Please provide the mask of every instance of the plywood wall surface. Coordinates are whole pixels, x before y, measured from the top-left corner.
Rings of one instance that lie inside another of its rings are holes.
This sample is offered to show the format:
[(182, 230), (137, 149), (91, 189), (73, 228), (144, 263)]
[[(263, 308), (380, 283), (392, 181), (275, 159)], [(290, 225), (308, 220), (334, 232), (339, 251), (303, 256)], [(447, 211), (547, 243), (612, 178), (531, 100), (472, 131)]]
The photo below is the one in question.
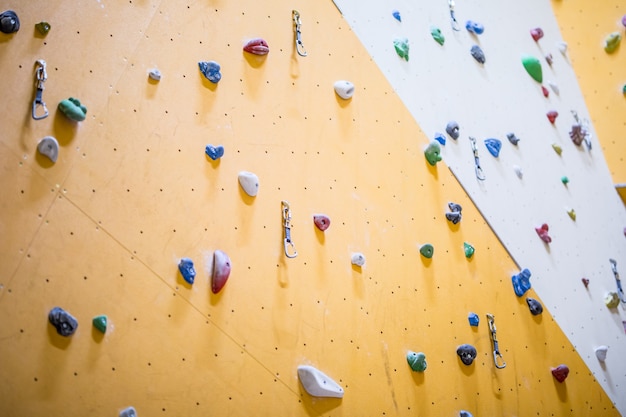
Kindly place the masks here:
[[(6, 108), (0, 140), (3, 197), (0, 204), (0, 414), (11, 417), (27, 415), (110, 416), (132, 404), (140, 415), (235, 415), (336, 416), (432, 414), (452, 417), (465, 409), (476, 415), (620, 415), (592, 372), (550, 314), (559, 306), (547, 305), (543, 316), (532, 317), (524, 299), (514, 295), (509, 277), (518, 268), (446, 165), (428, 166), (422, 149), (429, 140), (332, 2), (300, 3), (132, 1), (125, 2), (81, 1), (69, 7), (61, 2), (2, 3), (19, 14), (23, 28), (17, 33), (0, 37), (0, 88), (17, 104)], [(296, 366), (308, 363), (325, 372), (345, 389), (344, 399), (319, 399), (306, 393), (297, 379)], [(45, 59), (49, 67), (44, 98), (50, 109), (50, 117), (36, 122), (30, 116), (36, 59)], [(221, 294), (211, 294), (209, 276), (216, 248), (230, 254), (233, 270)], [(47, 321), (48, 311), (58, 305), (79, 319), (78, 331), (70, 338), (61, 338)], [(55, 109), (60, 99), (77, 96), (88, 108), (87, 120), (73, 124)], [(282, 200), (290, 203), (297, 258), (288, 259), (283, 252)], [(54, 165), (36, 152), (37, 141), (48, 134), (57, 137), (62, 148)], [(505, 369), (495, 369), (486, 313), (494, 314)], [(259, 195), (250, 198), (238, 187), (237, 174), (244, 169), (260, 177)], [(216, 86), (202, 78), (197, 62), (211, 59), (221, 63), (223, 78)], [(270, 44), (270, 54), (260, 59), (241, 52), (246, 40), (261, 36)], [(291, 13), (297, 7), (302, 17), (302, 39), (309, 56), (295, 54)], [(409, 350), (425, 352), (429, 366), (424, 373), (412, 373), (404, 357)], [(176, 268), (181, 257), (192, 258), (199, 273), (193, 286), (186, 283)], [(341, 101), (331, 87), (339, 79), (351, 80), (357, 88), (351, 101)], [(454, 353), (463, 342), (476, 346), (479, 357), (467, 368)], [(444, 219), (450, 200), (463, 206), (463, 220), (456, 226)], [(104, 336), (91, 327), (91, 319), (100, 313), (109, 316), (110, 327)], [(556, 383), (549, 370), (564, 362), (572, 370), (565, 383)], [(224, 145), (226, 155), (214, 162), (203, 154), (206, 144)], [(326, 233), (316, 229), (312, 220), (315, 213), (327, 213), (332, 223)], [(53, 26), (46, 38), (35, 34), (33, 26), (44, 19)], [(418, 253), (420, 245), (433, 243), (436, 255), (428, 261)], [(353, 252), (363, 252), (367, 261), (361, 269), (349, 263)], [(147, 72), (156, 66), (164, 76), (159, 83), (149, 82)], [(482, 319), (477, 329), (468, 325), (467, 314), (475, 311)], [(464, 241), (477, 248), (473, 259), (464, 256)], [(532, 288), (527, 295), (542, 300)]]

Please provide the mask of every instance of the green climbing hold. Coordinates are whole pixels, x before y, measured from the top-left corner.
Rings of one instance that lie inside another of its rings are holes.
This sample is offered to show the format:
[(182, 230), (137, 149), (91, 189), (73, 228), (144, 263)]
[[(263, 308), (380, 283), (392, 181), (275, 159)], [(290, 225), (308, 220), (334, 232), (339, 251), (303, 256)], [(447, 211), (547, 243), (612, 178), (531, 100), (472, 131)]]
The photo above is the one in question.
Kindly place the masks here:
[(43, 21), (36, 24), (35, 27), (41, 34), (45, 36), (50, 31), (51, 27), (51, 25), (47, 22)]
[(541, 62), (536, 58), (532, 56), (522, 56), (522, 62), (524, 67), (530, 76), (536, 81), (540, 83), (543, 81)]
[(561, 178), (561, 182), (565, 185), (567, 185), (569, 182), (569, 180), (567, 176), (562, 176)]
[(622, 91), (624, 95), (625, 94), (626, 96), (626, 83), (623, 87)]
[(425, 157), (428, 162), (431, 166), (435, 166), (437, 162), (443, 160), (440, 154), (441, 150), (440, 144), (435, 139), (425, 147), (424, 151)]
[(422, 245), (419, 250), (421, 255), (428, 259), (432, 258), (432, 257), (434, 253), (434, 248), (432, 244), (427, 243), (427, 244)]
[(614, 52), (618, 47), (621, 41), (621, 34), (618, 32), (614, 32), (610, 34), (609, 34), (605, 40), (605, 44), (604, 48), (606, 52), (610, 54)]
[(409, 351), (406, 357), (408, 363), (412, 370), (418, 372), (422, 372), (426, 370), (427, 364), (425, 354), (421, 352), (417, 353), (418, 352)]
[(82, 121), (86, 119), (87, 108), (83, 105), (82, 105), (78, 99), (71, 97), (61, 101), (58, 106), (59, 110), (67, 117), (72, 120), (77, 121)]
[(407, 61), (409, 61), (409, 48), (408, 39), (406, 38), (397, 38), (393, 40), (394, 46), (394, 47), (396, 51), (399, 56)]
[(464, 242), (464, 250), (466, 258), (470, 258), (474, 255), (475, 249), (472, 245), (466, 242)]
[(445, 37), (444, 36), (439, 28), (435, 26), (431, 27), (431, 34), (434, 40), (441, 45), (443, 45), (445, 41)]
[(93, 318), (92, 322), (94, 327), (102, 333), (106, 333), (107, 325), (107, 316), (105, 315), (101, 315)]

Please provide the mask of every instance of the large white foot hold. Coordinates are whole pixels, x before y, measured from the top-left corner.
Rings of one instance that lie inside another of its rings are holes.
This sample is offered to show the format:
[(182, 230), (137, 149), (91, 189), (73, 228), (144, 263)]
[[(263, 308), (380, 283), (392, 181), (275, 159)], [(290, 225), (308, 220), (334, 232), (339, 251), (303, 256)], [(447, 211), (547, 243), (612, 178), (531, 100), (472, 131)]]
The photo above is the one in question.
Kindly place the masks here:
[(343, 398), (344, 392), (343, 388), (325, 374), (314, 367), (307, 365), (302, 365), (297, 367), (298, 376), (304, 388), (311, 396), (320, 397), (326, 397)]

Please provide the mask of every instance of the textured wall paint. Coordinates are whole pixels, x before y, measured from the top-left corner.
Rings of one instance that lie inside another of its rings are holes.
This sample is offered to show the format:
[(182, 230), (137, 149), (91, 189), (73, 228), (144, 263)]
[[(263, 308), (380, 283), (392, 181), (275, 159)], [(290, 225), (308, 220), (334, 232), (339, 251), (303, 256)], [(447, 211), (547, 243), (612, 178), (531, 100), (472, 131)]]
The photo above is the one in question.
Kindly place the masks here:
[[(512, 291), (509, 276), (516, 266), (445, 165), (429, 168), (421, 150), (428, 140), (331, 2), (246, 4), (159, 1), (82, 2), (69, 9), (51, 1), (8, 5), (21, 16), (22, 28), (16, 35), (0, 37), (0, 89), (18, 104), (4, 112), (0, 149), (3, 197), (0, 203), (0, 390), (2, 415), (115, 415), (121, 408), (133, 404), (141, 415), (457, 415), (462, 408), (479, 415), (619, 415), (615, 407), (548, 311), (536, 318)], [(346, 388), (344, 400), (310, 398), (296, 379), (297, 364), (314, 364)], [(52, 113), (41, 122), (30, 119), (35, 59), (48, 61), (48, 79), (44, 96)], [(222, 293), (211, 296), (207, 275), (213, 249), (226, 250), (233, 262), (233, 273)], [(48, 311), (58, 304), (79, 319), (79, 331), (70, 339), (60, 338), (46, 320)], [(286, 260), (282, 246), (280, 200), (289, 200), (292, 210), (292, 237), (300, 255)], [(87, 121), (73, 125), (55, 110), (57, 102), (72, 94), (89, 107)], [(494, 313), (506, 369), (494, 369), (485, 313)], [(35, 152), (38, 139), (52, 133), (62, 145), (59, 160), (54, 166)], [(261, 35), (270, 43), (271, 53), (261, 62), (241, 52), (244, 40)], [(309, 57), (294, 55), (291, 7), (298, 7), (303, 19), (302, 35)], [(241, 193), (236, 174), (243, 169), (260, 176), (260, 193), (254, 200)], [(197, 61), (213, 59), (221, 63), (224, 79), (215, 87), (198, 73)], [(175, 267), (182, 256), (192, 257), (199, 273), (195, 285), (186, 285)], [(425, 351), (429, 367), (423, 375), (411, 372), (404, 357), (408, 350)], [(336, 98), (331, 86), (337, 79), (350, 79), (358, 88), (350, 103)], [(454, 351), (462, 342), (475, 345), (479, 356), (471, 368), (461, 364)], [(455, 227), (444, 219), (449, 200), (463, 205), (463, 221)], [(91, 318), (107, 313), (112, 327), (104, 337), (91, 328)], [(564, 385), (553, 381), (549, 367), (567, 363), (572, 371)], [(218, 163), (203, 155), (207, 143), (224, 144), (227, 153)], [(313, 228), (312, 215), (320, 211), (329, 215), (333, 224), (324, 234)], [(45, 39), (34, 35), (33, 25), (44, 18), (53, 25)], [(417, 248), (428, 241), (436, 248), (432, 261), (421, 258)], [(352, 267), (349, 256), (358, 250), (368, 258), (363, 268)], [(160, 83), (149, 83), (146, 72), (156, 65), (164, 75)], [(466, 319), (471, 310), (481, 315), (480, 327), (471, 329)], [(477, 247), (472, 261), (463, 256), (465, 240)]]

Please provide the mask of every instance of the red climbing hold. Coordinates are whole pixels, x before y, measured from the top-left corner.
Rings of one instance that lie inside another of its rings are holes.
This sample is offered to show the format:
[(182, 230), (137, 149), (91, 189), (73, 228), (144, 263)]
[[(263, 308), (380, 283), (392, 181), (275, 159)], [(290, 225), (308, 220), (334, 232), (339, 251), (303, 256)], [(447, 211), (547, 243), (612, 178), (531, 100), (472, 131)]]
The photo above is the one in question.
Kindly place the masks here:
[(589, 279), (585, 278), (582, 278), (582, 281), (586, 289), (587, 288), (588, 288), (589, 283)]
[(545, 86), (541, 86), (542, 92), (545, 98), (546, 96), (546, 99), (549, 95), (549, 91)]
[(544, 33), (542, 29), (537, 27), (537, 28), (532, 29), (531, 28), (530, 33), (534, 41), (536, 42), (544, 36)]
[(313, 216), (314, 218), (314, 223), (320, 231), (325, 231), (330, 225), (330, 220), (327, 215), (321, 214), (317, 214)]
[(553, 110), (551, 111), (549, 111), (546, 115), (550, 122), (550, 123), (554, 124), (556, 119), (558, 116), (558, 112)]
[(214, 254), (213, 263), (212, 277), (211, 281), (212, 285), (212, 292), (215, 294), (219, 293), (226, 283), (229, 277), (231, 270), (231, 263), (230, 259), (227, 254), (220, 250), (215, 250)]
[(551, 238), (548, 234), (549, 227), (548, 225), (544, 223), (539, 227), (535, 228), (536, 231), (539, 236), (544, 242), (549, 243), (551, 242)]
[(562, 383), (567, 377), (569, 373), (569, 369), (566, 365), (562, 364), (554, 368), (551, 369), (552, 374), (557, 381)]

